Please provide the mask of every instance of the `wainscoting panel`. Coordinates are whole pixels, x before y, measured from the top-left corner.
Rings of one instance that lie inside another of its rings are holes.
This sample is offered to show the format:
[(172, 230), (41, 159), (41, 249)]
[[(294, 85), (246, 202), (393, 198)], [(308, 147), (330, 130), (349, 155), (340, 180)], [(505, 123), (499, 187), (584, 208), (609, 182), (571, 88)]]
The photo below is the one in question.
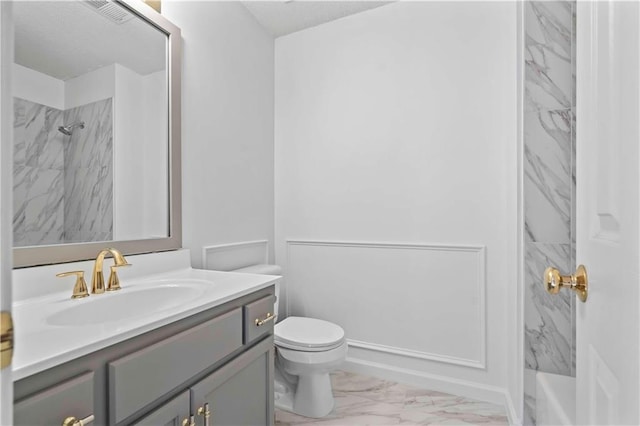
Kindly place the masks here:
[(485, 246), (316, 241), (287, 240), (287, 301), (289, 314), (321, 318), (340, 324), (345, 330), (350, 346), (392, 354), (485, 369), (486, 339), (485, 300)]

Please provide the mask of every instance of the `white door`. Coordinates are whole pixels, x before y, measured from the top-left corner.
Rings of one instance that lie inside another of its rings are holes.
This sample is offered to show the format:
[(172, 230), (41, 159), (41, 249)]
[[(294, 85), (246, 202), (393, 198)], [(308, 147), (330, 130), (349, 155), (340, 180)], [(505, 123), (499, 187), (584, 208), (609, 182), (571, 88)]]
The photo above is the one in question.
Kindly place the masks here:
[(602, 1), (578, 2), (577, 27), (577, 263), (586, 265), (589, 281), (589, 294), (586, 303), (577, 302), (577, 339), (576, 424), (640, 424), (640, 353), (639, 349), (640, 331), (639, 201), (640, 195), (640, 131), (640, 71), (639, 67), (640, 45), (639, 39), (640, 9), (638, 2)]
[[(11, 9), (11, 3), (6, 1), (0, 1), (0, 311), (10, 312), (12, 303), (11, 292), (12, 248), (12, 161), (13, 146), (12, 140), (13, 115), (12, 108), (13, 100), (11, 89), (10, 71), (13, 63), (13, 35)], [(0, 425), (12, 425), (12, 413), (13, 389), (10, 366), (0, 370)]]

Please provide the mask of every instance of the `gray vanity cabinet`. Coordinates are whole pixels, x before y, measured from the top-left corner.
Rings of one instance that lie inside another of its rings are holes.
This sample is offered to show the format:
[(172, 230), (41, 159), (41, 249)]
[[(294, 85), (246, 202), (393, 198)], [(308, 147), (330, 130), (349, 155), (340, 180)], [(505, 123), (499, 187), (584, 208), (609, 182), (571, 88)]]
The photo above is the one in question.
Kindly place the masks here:
[[(251, 332), (251, 338), (247, 339), (247, 321), (254, 326), (269, 315), (271, 308), (268, 302), (274, 300), (274, 287), (272, 286), (240, 297), (218, 306), (22, 379), (14, 384), (14, 420), (16, 425), (61, 425), (63, 420), (71, 415), (81, 420), (93, 414), (95, 418), (88, 426), (161, 425), (183, 426), (190, 416), (194, 416), (196, 426), (231, 425), (273, 425), (273, 372), (274, 366), (273, 321), (266, 322)], [(205, 419), (204, 404), (209, 408), (210, 416)]]
[[(192, 412), (196, 414), (196, 424), (203, 426), (225, 425), (230, 426), (262, 426), (269, 423), (265, 419), (273, 419), (273, 411), (271, 399), (273, 394), (273, 373), (274, 351), (271, 339), (265, 339), (253, 348), (233, 360), (215, 372), (191, 387)], [(210, 417), (206, 422), (204, 416), (208, 412)]]

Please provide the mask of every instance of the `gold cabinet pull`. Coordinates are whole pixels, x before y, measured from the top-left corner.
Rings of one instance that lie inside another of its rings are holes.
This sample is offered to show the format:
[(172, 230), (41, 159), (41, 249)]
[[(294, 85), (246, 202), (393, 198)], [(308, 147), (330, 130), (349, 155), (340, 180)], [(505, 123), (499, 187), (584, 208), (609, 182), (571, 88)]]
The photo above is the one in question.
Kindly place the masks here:
[(78, 418), (72, 416), (68, 417), (63, 421), (62, 426), (83, 426), (94, 421), (95, 418), (94, 415), (90, 415), (82, 419), (76, 419)]
[(195, 416), (191, 415), (189, 418), (185, 418), (182, 422), (182, 426), (196, 426), (195, 420)]
[(575, 291), (580, 301), (586, 302), (588, 295), (588, 281), (586, 269), (583, 265), (578, 265), (575, 275), (561, 275), (557, 268), (549, 267), (545, 269), (544, 276), (544, 284), (547, 292), (553, 295), (559, 293), (560, 289), (564, 287)]
[(269, 322), (274, 320), (276, 317), (276, 315), (269, 313), (267, 313), (267, 316), (263, 319), (255, 319), (255, 325), (259, 327)]
[(197, 410), (197, 414), (204, 417), (204, 426), (209, 426), (210, 424), (210, 420), (211, 412), (209, 409), (209, 404), (205, 402), (204, 406), (199, 407)]
[(3, 369), (11, 364), (13, 355), (14, 341), (14, 333), (12, 317), (9, 312), (0, 312), (0, 369)]
[(70, 271), (56, 274), (57, 277), (65, 277), (75, 275), (76, 277), (76, 282), (73, 289), (73, 293), (71, 297), (73, 299), (83, 298), (89, 296), (85, 279), (84, 278), (84, 271)]

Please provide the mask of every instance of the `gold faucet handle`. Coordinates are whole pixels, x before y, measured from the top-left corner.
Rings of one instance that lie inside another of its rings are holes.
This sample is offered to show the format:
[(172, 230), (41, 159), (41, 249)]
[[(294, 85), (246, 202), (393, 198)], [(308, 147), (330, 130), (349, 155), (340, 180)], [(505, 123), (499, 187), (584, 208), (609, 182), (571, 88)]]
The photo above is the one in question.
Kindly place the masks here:
[(110, 267), (110, 271), (111, 270), (106, 291), (116, 291), (121, 289), (121, 287), (119, 282), (119, 278), (117, 274), (117, 268), (121, 267), (130, 266), (132, 265), (128, 263), (127, 263), (119, 265), (115, 264)]
[(89, 296), (85, 279), (84, 278), (84, 271), (70, 271), (56, 274), (57, 277), (65, 277), (75, 275), (76, 277), (76, 282), (73, 289), (73, 293), (71, 297), (73, 299), (83, 298)]

